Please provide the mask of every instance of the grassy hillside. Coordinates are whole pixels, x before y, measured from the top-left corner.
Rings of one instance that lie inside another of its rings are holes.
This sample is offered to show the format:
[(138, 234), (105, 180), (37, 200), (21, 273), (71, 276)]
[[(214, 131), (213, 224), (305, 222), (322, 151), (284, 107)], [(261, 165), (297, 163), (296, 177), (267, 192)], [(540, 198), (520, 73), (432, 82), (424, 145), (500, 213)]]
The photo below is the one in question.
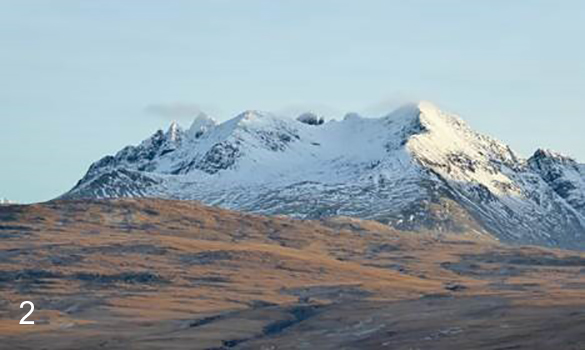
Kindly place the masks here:
[[(11, 349), (59, 349), (70, 348), (99, 349), (423, 349), (549, 349), (554, 346), (564, 349), (584, 349), (585, 303), (585, 254), (541, 248), (503, 246), (489, 236), (416, 234), (396, 231), (378, 223), (345, 218), (309, 221), (257, 216), (199, 205), (190, 201), (129, 200), (57, 201), (37, 205), (0, 207), (0, 339)], [(29, 317), (36, 325), (18, 325), (27, 310), (18, 308), (23, 300), (33, 301), (36, 311)]]

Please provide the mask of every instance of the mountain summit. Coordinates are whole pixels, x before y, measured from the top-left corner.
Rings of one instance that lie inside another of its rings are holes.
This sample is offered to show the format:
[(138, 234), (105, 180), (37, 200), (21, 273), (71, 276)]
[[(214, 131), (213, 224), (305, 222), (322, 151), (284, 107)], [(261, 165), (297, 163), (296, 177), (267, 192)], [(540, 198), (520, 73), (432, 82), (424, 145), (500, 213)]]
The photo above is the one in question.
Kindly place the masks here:
[(539, 150), (530, 159), (523, 159), (503, 143), (473, 131), (459, 116), (444, 112), (428, 101), (404, 106), (381, 118), (365, 118), (353, 113), (338, 121), (332, 120), (327, 122), (311, 113), (305, 113), (295, 120), (259, 111), (248, 111), (220, 124), (201, 114), (186, 132), (173, 123), (167, 132), (159, 131), (137, 146), (128, 146), (113, 156), (107, 156), (92, 164), (86, 175), (63, 198), (155, 197), (194, 200), (223, 207), (265, 214), (282, 214), (303, 218), (315, 218), (343, 215), (376, 220), (403, 229), (463, 232), (481, 235), (493, 235), (504, 241), (585, 249), (585, 166), (553, 152)]

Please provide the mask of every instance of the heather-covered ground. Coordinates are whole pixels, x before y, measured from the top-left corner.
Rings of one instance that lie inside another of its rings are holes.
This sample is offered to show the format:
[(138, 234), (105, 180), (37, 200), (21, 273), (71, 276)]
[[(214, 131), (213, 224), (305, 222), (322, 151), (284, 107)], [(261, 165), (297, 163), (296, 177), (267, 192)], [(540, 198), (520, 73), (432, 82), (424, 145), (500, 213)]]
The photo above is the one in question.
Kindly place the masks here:
[[(338, 217), (320, 221), (302, 221), (279, 217), (263, 217), (203, 206), (188, 201), (126, 200), (56, 201), (33, 206), (0, 206), (0, 346), (12, 349), (455, 349), (585, 349), (585, 254), (541, 248), (503, 246), (488, 236), (399, 232), (378, 223)], [(33, 301), (36, 311), (29, 317), (36, 325), (18, 325), (27, 309), (18, 308), (23, 300)]]

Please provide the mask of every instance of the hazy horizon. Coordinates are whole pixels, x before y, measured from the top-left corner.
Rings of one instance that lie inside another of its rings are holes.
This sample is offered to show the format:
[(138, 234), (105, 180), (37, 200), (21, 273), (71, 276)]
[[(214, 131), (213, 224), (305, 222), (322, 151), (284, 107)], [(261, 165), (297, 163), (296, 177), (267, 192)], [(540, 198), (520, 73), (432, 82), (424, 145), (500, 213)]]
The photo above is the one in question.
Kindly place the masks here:
[(422, 0), (405, 3), (397, 1), (298, 1), (292, 2), (207, 0), (203, 1), (0, 1), (0, 43), (4, 49), (0, 59), (0, 119), (3, 132), (0, 141), (0, 197), (24, 203), (51, 199), (70, 189), (83, 175), (91, 163), (130, 144), (136, 144), (159, 128), (166, 129), (173, 119), (188, 127), (193, 114), (201, 110), (223, 121), (247, 109), (265, 110), (290, 116), (310, 109), (331, 118), (355, 111), (369, 117), (381, 115), (408, 101), (429, 100), (445, 110), (459, 114), (476, 130), (502, 140), (526, 158), (539, 147), (551, 149), (585, 161), (585, 148), (579, 134), (585, 129), (585, 46), (578, 44), (585, 29), (585, 3), (578, 1), (502, 1)]

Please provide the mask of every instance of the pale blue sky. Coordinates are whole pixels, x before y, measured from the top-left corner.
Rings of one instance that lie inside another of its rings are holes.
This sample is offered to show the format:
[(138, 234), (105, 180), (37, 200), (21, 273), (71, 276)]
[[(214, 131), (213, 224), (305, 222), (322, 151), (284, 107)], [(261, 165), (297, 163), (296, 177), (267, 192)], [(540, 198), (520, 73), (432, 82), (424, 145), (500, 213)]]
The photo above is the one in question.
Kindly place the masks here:
[(167, 128), (174, 110), (183, 125), (188, 126), (182, 111), (198, 106), (223, 120), (249, 108), (286, 112), (311, 108), (336, 117), (347, 111), (382, 114), (402, 101), (426, 99), (462, 115), (474, 128), (503, 140), (526, 157), (538, 146), (558, 150), (585, 161), (585, 42), (585, 1), (491, 0), (438, 0), (390, 1), (296, 0), (120, 1), (0, 0), (0, 196), (23, 202), (48, 200), (70, 189), (84, 173), (91, 162), (126, 145), (136, 143), (159, 128)]

